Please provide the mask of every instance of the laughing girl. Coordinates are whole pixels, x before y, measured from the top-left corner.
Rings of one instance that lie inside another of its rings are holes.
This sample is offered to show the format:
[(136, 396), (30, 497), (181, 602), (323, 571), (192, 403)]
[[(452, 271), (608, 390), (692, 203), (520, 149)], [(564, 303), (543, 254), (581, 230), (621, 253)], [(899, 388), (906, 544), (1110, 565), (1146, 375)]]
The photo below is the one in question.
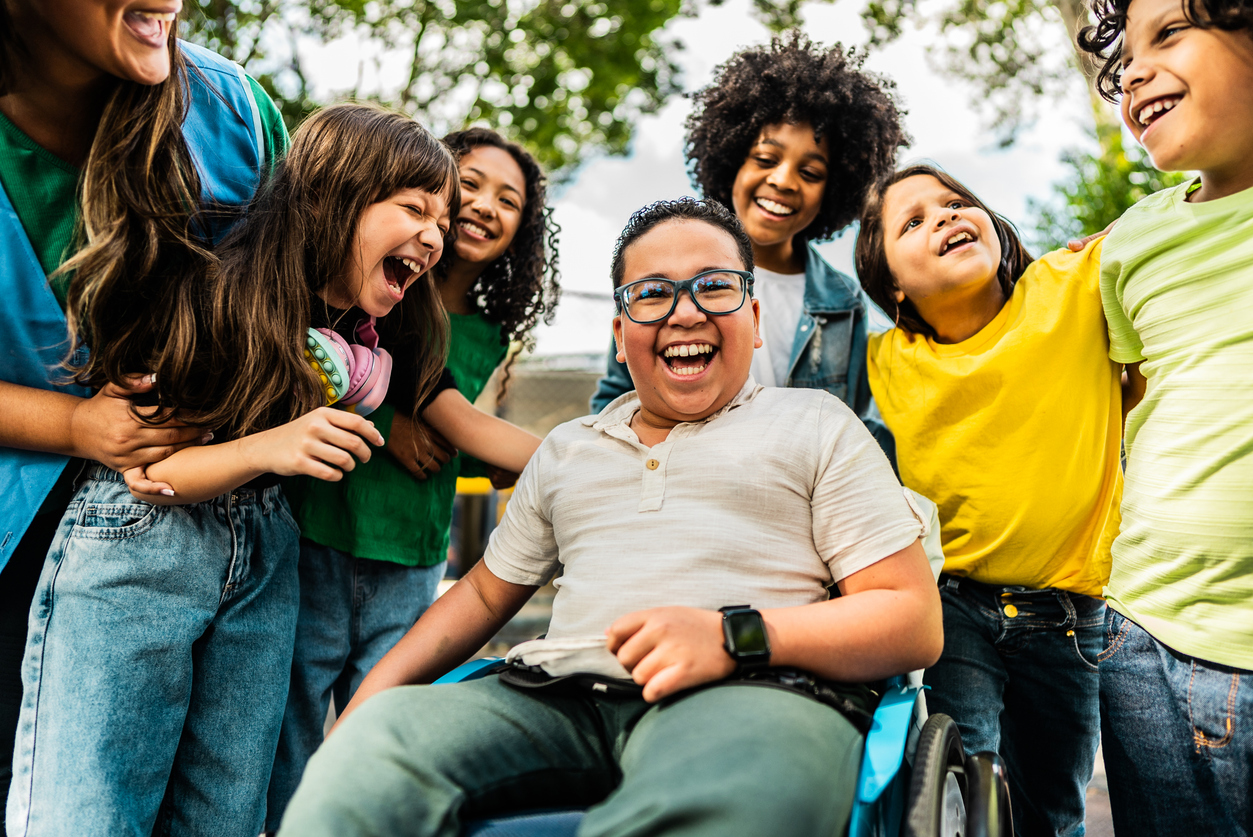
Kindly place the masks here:
[(856, 253), (858, 273), (869, 296), (896, 320), (896, 328), (869, 340), (869, 385), (897, 444), (899, 472), (905, 485), (938, 503), (945, 560), (940, 582), (946, 640), (942, 658), (926, 674), (929, 710), (954, 717), (967, 752), (997, 751), (1006, 760), (1018, 834), (1082, 834), (1086, 785), (1092, 771), (1099, 730), (1097, 656), (1104, 646), (1102, 589), (1108, 577), (1111, 543), (1118, 532), (1121, 489), (1121, 368), (1110, 361), (1099, 287), (1099, 241), (1078, 253), (1061, 250), (1033, 262), (1009, 222), (989, 209), (955, 179), (932, 165), (914, 165), (888, 177), (872, 190), (863, 211)]

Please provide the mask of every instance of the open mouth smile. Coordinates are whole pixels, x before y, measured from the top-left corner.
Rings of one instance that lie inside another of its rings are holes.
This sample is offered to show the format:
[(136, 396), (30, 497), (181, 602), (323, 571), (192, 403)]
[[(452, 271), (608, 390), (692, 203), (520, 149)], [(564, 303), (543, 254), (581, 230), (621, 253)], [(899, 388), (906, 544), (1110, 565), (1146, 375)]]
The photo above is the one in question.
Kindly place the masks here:
[(124, 13), (123, 20), (130, 32), (140, 41), (146, 45), (159, 48), (165, 46), (170, 26), (172, 26), (178, 11), (131, 10)]
[(1142, 128), (1147, 128), (1175, 107), (1183, 97), (1179, 95), (1172, 95), (1159, 98), (1148, 103), (1139, 108), (1135, 118)]
[(659, 353), (665, 363), (674, 374), (680, 377), (689, 377), (697, 375), (704, 371), (717, 353), (718, 349), (709, 343), (696, 343), (675, 344), (667, 347)]
[(458, 220), (458, 227), (472, 236), (486, 240), (491, 240), (495, 238), (495, 235), (483, 227), (469, 220)]
[(966, 230), (960, 230), (947, 238), (941, 246), (940, 255), (943, 256), (966, 245), (971, 245), (976, 242), (977, 238), (974, 234)]
[(401, 300), (408, 283), (425, 269), (425, 265), (407, 257), (386, 256), (383, 261), (383, 274), (389, 289), (396, 300)]
[(780, 217), (787, 217), (793, 215), (796, 211), (795, 209), (779, 202), (763, 197), (758, 197), (754, 199), (754, 203), (767, 214)]

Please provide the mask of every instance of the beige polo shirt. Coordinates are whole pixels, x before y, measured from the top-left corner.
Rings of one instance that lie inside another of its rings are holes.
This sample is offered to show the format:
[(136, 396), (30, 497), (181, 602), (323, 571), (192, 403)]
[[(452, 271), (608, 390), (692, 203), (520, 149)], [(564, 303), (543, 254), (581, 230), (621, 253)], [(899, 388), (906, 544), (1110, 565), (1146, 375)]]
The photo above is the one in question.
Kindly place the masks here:
[(639, 405), (635, 392), (620, 396), (601, 413), (563, 424), (548, 435), (520, 478), (501, 524), (493, 533), (484, 559), (489, 570), (502, 580), (525, 585), (543, 584), (561, 568), (548, 638), (600, 636), (620, 615), (657, 606), (683, 606), (711, 609), (738, 603), (760, 608), (799, 606), (828, 599), (827, 586), (911, 545), (923, 533), (923, 517), (912, 507), (880, 448), (854, 414), (840, 401), (822, 390), (762, 388), (750, 378), (730, 404), (705, 420), (677, 425), (665, 441), (649, 449), (628, 426)]

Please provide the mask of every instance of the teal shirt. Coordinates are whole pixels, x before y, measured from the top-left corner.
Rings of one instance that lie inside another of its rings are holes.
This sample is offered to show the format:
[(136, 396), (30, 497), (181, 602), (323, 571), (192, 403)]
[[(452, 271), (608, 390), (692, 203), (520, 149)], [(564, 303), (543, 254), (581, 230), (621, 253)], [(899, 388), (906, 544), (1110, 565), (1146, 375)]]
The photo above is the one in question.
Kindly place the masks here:
[[(287, 493), (304, 538), (356, 557), (390, 561), (407, 566), (432, 566), (446, 560), (457, 476), (481, 475), (481, 464), (460, 454), (426, 480), (417, 480), (390, 455), (377, 450), (369, 462), (361, 463), (338, 483), (306, 479), (287, 481)], [(501, 342), (501, 327), (478, 315), (449, 314), (450, 348), (447, 363), (461, 393), (472, 402), (481, 393), (492, 372), (505, 357), (506, 348)], [(389, 434), (394, 408), (385, 402), (370, 418), (385, 436)]]
[[(78, 190), (80, 170), (40, 146), (28, 137), (4, 115), (0, 113), (0, 182), (9, 198), (44, 272), (50, 275), (70, 256), (79, 215)], [(267, 166), (272, 168), (288, 147), (288, 135), (277, 107), (257, 82), (248, 77), (261, 119)], [(52, 289), (61, 307), (65, 307), (70, 277), (66, 274), (52, 278)]]
[[(0, 182), (45, 274), (53, 274), (72, 254), (79, 214), (78, 192), (80, 169), (44, 149), (26, 135), (0, 112)], [(267, 167), (271, 169), (288, 149), (289, 138), (280, 113), (270, 98), (256, 81), (247, 77), (260, 115)], [(72, 496), (72, 483), (76, 468), (66, 469), (44, 502), (39, 513), (60, 515)], [(57, 302), (65, 309), (71, 275), (66, 273), (52, 277), (50, 285)]]

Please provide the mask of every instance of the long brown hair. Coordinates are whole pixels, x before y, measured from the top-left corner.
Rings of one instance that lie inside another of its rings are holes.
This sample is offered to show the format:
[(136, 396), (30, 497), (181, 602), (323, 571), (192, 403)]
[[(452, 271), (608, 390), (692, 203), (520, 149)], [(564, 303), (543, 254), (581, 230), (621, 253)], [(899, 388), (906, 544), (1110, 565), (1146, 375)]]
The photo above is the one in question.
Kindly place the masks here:
[[(67, 297), (67, 318), (72, 347), (88, 339), (93, 350), (85, 364), (69, 367), (73, 381), (98, 388), (108, 382), (122, 383), (124, 376), (165, 367), (170, 346), (190, 339), (195, 327), (196, 290), (214, 260), (198, 234), (196, 216), (201, 205), (201, 184), (181, 129), (187, 110), (186, 88), (188, 67), (178, 47), (174, 24), (168, 42), (172, 72), (165, 80), (152, 86), (117, 78), (108, 96), (83, 170), (79, 190), (81, 214), (75, 241), (79, 249), (55, 273), (73, 273)], [(0, 0), (0, 93), (8, 92), (30, 56), (10, 13), (9, 0)]]
[[(309, 118), (295, 134), (288, 154), (217, 249), (220, 265), (203, 289), (199, 346), (190, 341), (169, 349), (166, 365), (155, 370), (163, 404), (192, 424), (225, 429), (230, 437), (243, 435), (288, 421), (324, 404), (323, 395), (303, 354), (304, 338), (315, 305), (326, 305), (316, 294), (332, 286), (340, 295), (355, 298), (359, 289), (344, 286), (361, 217), (368, 206), (410, 187), (449, 196), (450, 212), (456, 214), (460, 197), (457, 164), (449, 150), (413, 119), (369, 104), (344, 104), (325, 109)], [(394, 358), (395, 364), (416, 366), (418, 403), (438, 380), (447, 351), (447, 326), (439, 296), (429, 272), (409, 285), (401, 303), (379, 323), (379, 332), (389, 345), (405, 347)]]
[(888, 266), (885, 245), (882, 213), (884, 196), (890, 187), (908, 178), (923, 175), (932, 177), (973, 206), (985, 211), (991, 219), (1001, 247), (1001, 257), (996, 276), (1006, 299), (1011, 295), (1014, 285), (1033, 259), (1021, 241), (1014, 226), (1009, 220), (994, 212), (960, 182), (937, 166), (929, 163), (920, 163), (908, 166), (877, 181), (869, 190), (862, 208), (855, 250), (856, 267), (861, 284), (869, 297), (901, 327), (911, 332), (933, 338), (937, 336), (935, 331), (921, 316), (908, 298), (898, 303), (895, 297), (897, 283)]

